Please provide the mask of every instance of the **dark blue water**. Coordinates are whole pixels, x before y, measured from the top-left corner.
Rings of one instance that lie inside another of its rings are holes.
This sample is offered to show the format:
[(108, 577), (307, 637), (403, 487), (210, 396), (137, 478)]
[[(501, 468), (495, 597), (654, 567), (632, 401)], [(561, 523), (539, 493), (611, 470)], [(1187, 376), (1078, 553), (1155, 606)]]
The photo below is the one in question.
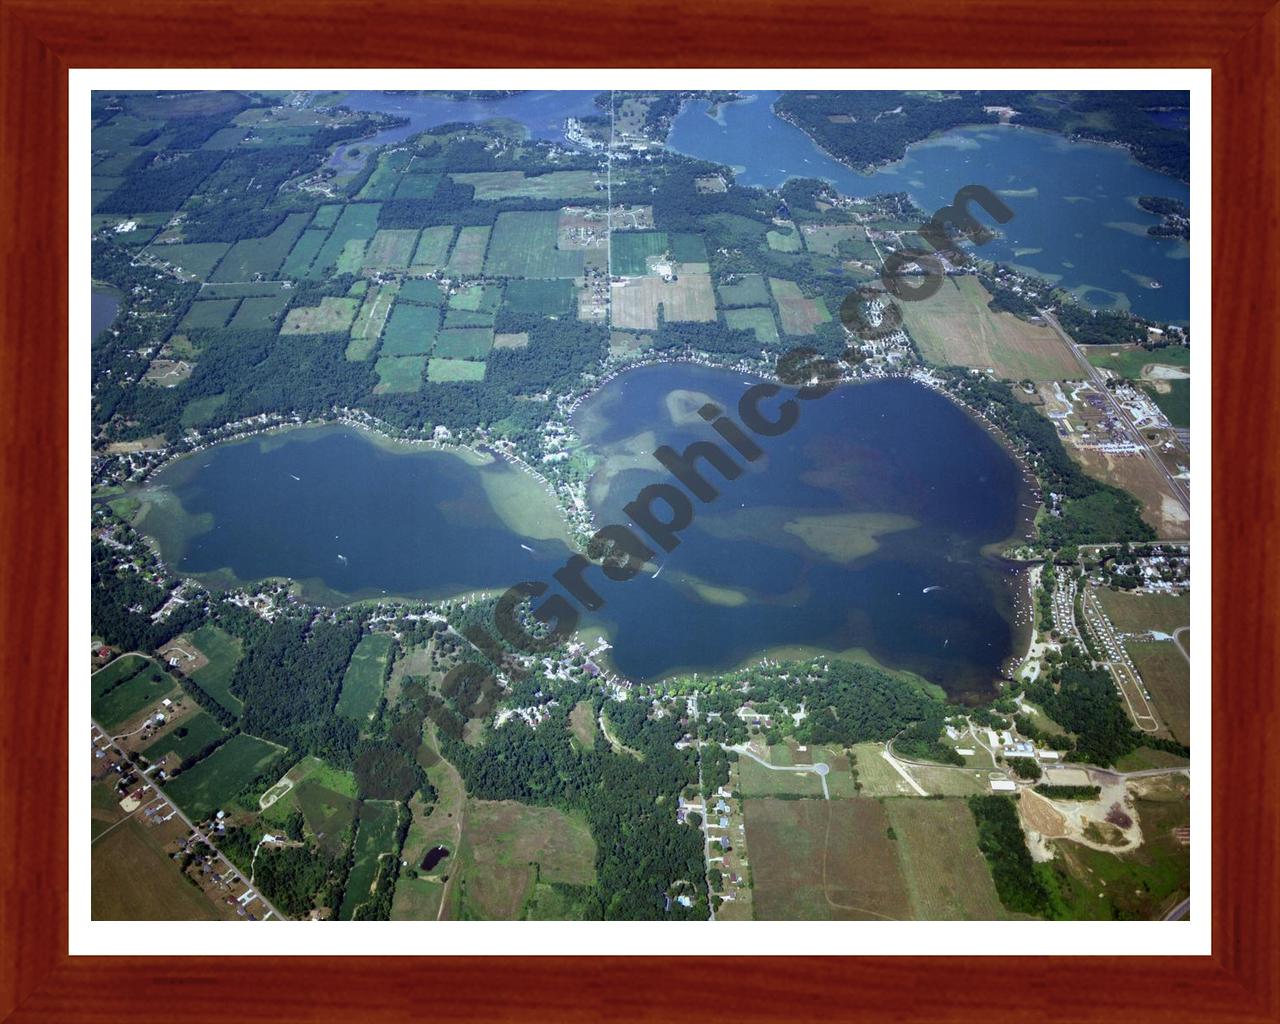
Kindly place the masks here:
[(509, 531), (492, 507), (481, 482), (481, 473), (514, 473), (504, 462), (479, 469), (450, 454), (428, 450), (392, 450), (379, 446), (358, 430), (340, 427), (312, 427), (273, 436), (217, 445), (166, 467), (153, 483), (180, 503), (162, 502), (143, 520), (143, 529), (159, 539), (164, 557), (183, 573), (204, 574), (228, 570), (239, 581), (285, 576), (304, 582), (310, 597), (335, 600), (391, 594), (442, 598), (488, 587), (504, 589), (527, 572), (550, 572), (568, 553), (562, 543), (531, 540)]
[[(564, 123), (567, 118), (597, 115), (601, 112), (594, 106), (593, 100), (598, 91), (561, 91), (532, 91), (497, 100), (454, 100), (438, 95), (391, 95), (378, 91), (354, 91), (346, 93), (341, 102), (353, 110), (386, 113), (408, 118), (407, 124), (383, 131), (368, 139), (354, 144), (361, 148), (397, 142), (436, 126), (453, 122), (477, 123), (496, 117), (512, 118), (525, 125), (533, 139), (562, 140)], [(339, 160), (350, 146), (343, 146), (332, 160)]]
[(91, 295), (91, 339), (95, 339), (112, 324), (121, 304), (121, 295), (113, 289), (93, 287)]
[[(982, 552), (1019, 531), (1023, 508), (1021, 472), (1006, 452), (964, 412), (937, 394), (905, 381), (878, 381), (843, 388), (818, 401), (804, 403), (798, 425), (782, 437), (760, 440), (766, 454), (708, 504), (696, 503), (696, 518), (672, 554), (657, 552), (654, 569), (626, 582), (609, 582), (597, 568), (586, 577), (606, 604), (581, 624), (605, 627), (612, 639), (615, 667), (633, 678), (656, 678), (677, 668), (729, 668), (780, 644), (836, 651), (860, 648), (887, 664), (910, 669), (956, 693), (985, 691), (1013, 644), (1013, 582), (1007, 566)], [(177, 570), (198, 574), (226, 570), (242, 581), (280, 575), (303, 581), (310, 595), (334, 601), (388, 594), (436, 597), (541, 580), (563, 593), (552, 575), (570, 553), (561, 542), (529, 541), (504, 526), (481, 486), (481, 473), (511, 471), (500, 465), (477, 469), (446, 453), (389, 451), (348, 428), (324, 427), (216, 446), (165, 469), (155, 483), (182, 503), (162, 502), (142, 523)], [(674, 422), (665, 400), (672, 390), (693, 391), (733, 410), (745, 386), (740, 374), (681, 365), (637, 369), (615, 380), (579, 410), (580, 428), (607, 468), (644, 431), (676, 448), (716, 436), (704, 423)], [(898, 531), (879, 535), (879, 549), (849, 562), (812, 547), (787, 527), (808, 516), (897, 516)], [(609, 492), (597, 501), (601, 524), (628, 521), (620, 509), (648, 483), (671, 479), (648, 450), (610, 478)], [(736, 595), (736, 607), (708, 601), (693, 580)]]
[(1120, 148), (1066, 140), (1056, 135), (1008, 126), (979, 126), (958, 129), (910, 147), (905, 159), (868, 174), (857, 173), (820, 151), (805, 133), (772, 113), (776, 92), (761, 92), (749, 101), (722, 105), (713, 119), (706, 101), (690, 102), (675, 121), (668, 142), (676, 151), (733, 166), (740, 184), (775, 188), (791, 177), (822, 177), (850, 197), (905, 190), (927, 212), (949, 204), (959, 187), (978, 183), (998, 192), (1015, 215), (1002, 229), (1004, 236), (982, 247), (980, 255), (1024, 268), (1062, 286), (1093, 307), (1129, 309), (1161, 321), (1185, 323), (1189, 315), (1189, 249), (1182, 241), (1152, 238), (1144, 232), (1160, 219), (1136, 207), (1136, 196), (1147, 194), (1189, 200), (1189, 186), (1140, 165)]

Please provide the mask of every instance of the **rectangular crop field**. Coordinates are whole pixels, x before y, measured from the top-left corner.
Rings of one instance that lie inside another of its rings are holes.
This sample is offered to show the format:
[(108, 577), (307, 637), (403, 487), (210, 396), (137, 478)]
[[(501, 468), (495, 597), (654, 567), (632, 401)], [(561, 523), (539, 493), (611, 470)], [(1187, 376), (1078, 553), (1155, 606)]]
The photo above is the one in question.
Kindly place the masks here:
[[(150, 760), (158, 761), (171, 752), (181, 759), (197, 754), (206, 747), (225, 736), (226, 732), (211, 715), (203, 711), (199, 711), (182, 720), (181, 724), (148, 746), (142, 753)], [(184, 733), (180, 736), (176, 734), (180, 731)]]
[(362, 725), (366, 724), (378, 706), (386, 676), (388, 659), (393, 645), (392, 636), (380, 633), (363, 637), (353, 654), (346, 671), (336, 708), (338, 713)]
[(770, 301), (770, 295), (763, 276), (756, 274), (748, 274), (737, 277), (732, 283), (722, 284), (718, 287), (719, 296), (721, 305), (727, 307), (744, 307), (768, 305)]
[(357, 199), (389, 199), (394, 195), (401, 175), (412, 160), (412, 154), (403, 148), (380, 154), (375, 169), (357, 195)]
[(473, 186), (475, 200), (480, 201), (513, 198), (562, 199), (589, 197), (596, 194), (596, 172), (588, 170), (554, 171), (530, 177), (522, 171), (495, 171), (464, 173), (455, 173), (450, 175), (456, 183)]
[(404, 280), (400, 287), (399, 294), (400, 301), (424, 305), (439, 306), (444, 303), (444, 295), (439, 285), (434, 280), (414, 279)]
[(701, 234), (686, 232), (672, 233), (669, 237), (669, 241), (672, 258), (680, 264), (706, 264), (709, 259), (704, 239)]
[(280, 270), (281, 277), (297, 279), (306, 276), (307, 272), (329, 235), (329, 228), (308, 228), (300, 236), (286, 258)]
[(467, 226), (460, 229), (451, 255), (444, 272), (451, 277), (466, 277), (479, 275), (485, 267), (485, 255), (491, 230), (489, 226)]
[(708, 275), (681, 275), (677, 281), (669, 282), (656, 277), (634, 278), (612, 285), (613, 323), (616, 328), (627, 330), (656, 330), (658, 325), (658, 309), (661, 304), (665, 321), (689, 321), (710, 322), (716, 319), (713, 289)]
[(291, 213), (269, 234), (260, 238), (243, 239), (236, 242), (220, 263), (211, 279), (215, 281), (240, 281), (253, 279), (256, 274), (265, 277), (274, 277), (298, 239), (303, 232), (309, 218), (306, 213)]
[(1190, 378), (1179, 378), (1144, 382), (1143, 387), (1168, 419), (1174, 427), (1190, 427)]
[[(177, 685), (171, 676), (152, 660), (147, 659), (140, 664), (133, 662), (117, 671), (123, 678), (109, 686), (99, 680), (119, 662), (112, 662), (94, 681), (91, 711), (93, 718), (108, 730), (115, 729), (176, 692)], [(136, 666), (136, 671), (128, 671)]]
[(335, 856), (341, 851), (343, 843), (343, 833), (354, 821), (356, 808), (354, 779), (347, 773), (336, 773), (347, 777), (350, 782), (350, 789), (348, 793), (327, 783), (327, 779), (317, 773), (313, 773), (296, 785), (293, 795), (297, 808), (303, 815), (306, 826), (317, 837), (317, 841), (329, 856)]
[(769, 284), (778, 307), (783, 333), (789, 335), (812, 335), (817, 325), (828, 322), (832, 319), (821, 298), (813, 299), (806, 298), (794, 282), (773, 278), (769, 278)]
[(613, 234), (610, 241), (611, 249), (612, 271), (614, 275), (627, 277), (644, 276), (650, 273), (649, 261), (667, 252), (669, 245), (668, 233), (661, 231), (628, 231)]
[(576, 278), (583, 275), (584, 257), (581, 251), (564, 252), (556, 248), (558, 211), (514, 211), (499, 213), (484, 265), (486, 274), (503, 277), (546, 278)]
[(403, 271), (407, 269), (415, 252), (418, 236), (417, 229), (383, 229), (376, 232), (364, 256), (363, 269), (366, 273), (380, 271)]
[(463, 309), (450, 309), (445, 310), (443, 329), (488, 328), (492, 330), (494, 322), (493, 313), (479, 312)]
[(165, 794), (177, 803), (193, 820), (201, 820), (222, 807), (265, 770), (284, 748), (246, 733), (241, 733), (234, 736), (210, 755), (177, 776), (165, 786)]
[(576, 812), (567, 813), (554, 808), (526, 806), (512, 801), (497, 802), (470, 800), (467, 806), (466, 845), (460, 862), (453, 869), (462, 872), (464, 898), (460, 916), (465, 919), (516, 920), (538, 877), (542, 882), (589, 885), (595, 881), (596, 848), (584, 816)]
[(345, 354), (348, 361), (363, 361), (371, 355), (379, 340), (397, 297), (399, 285), (395, 280), (383, 285), (374, 285), (366, 290), (362, 306), (351, 327), (350, 338)]
[(329, 229), (336, 224), (343, 208), (343, 204), (322, 204), (315, 212), (312, 222), (313, 227)]
[(977, 828), (964, 799), (927, 800), (916, 798), (886, 799), (884, 806), (894, 832), (913, 917), (918, 920), (1006, 920), (1008, 916), (996, 893), (989, 868), (977, 845)]
[(427, 198), (434, 194), (443, 176), (436, 173), (407, 173), (401, 176), (395, 190), (394, 196), (399, 199), (410, 198)]
[(341, 212), (329, 236), (313, 261), (306, 276), (312, 279), (323, 279), (332, 276), (335, 271), (344, 269), (357, 270), (359, 266), (351, 267), (356, 250), (362, 255), (364, 244), (376, 234), (381, 203), (351, 203), (341, 207)]
[(1117, 630), (1123, 633), (1137, 633), (1152, 630), (1172, 635), (1176, 630), (1190, 625), (1190, 599), (1188, 595), (1134, 593), (1122, 591), (1114, 591), (1106, 587), (1097, 587), (1092, 590)]
[(448, 253), (453, 239), (455, 230), (453, 226), (446, 225), (423, 228), (416, 249), (411, 260), (411, 272), (415, 273), (430, 274), (446, 265)]
[(880, 801), (859, 798), (830, 800), (745, 799), (744, 803), (747, 843), (751, 858), (755, 915), (758, 920), (904, 920), (912, 913), (894, 842), (888, 835), (889, 821)]
[(1097, 367), (1111, 370), (1123, 377), (1132, 380), (1142, 379), (1150, 366), (1163, 366), (1185, 369), (1190, 367), (1190, 347), (1171, 345), (1151, 350), (1138, 345), (1088, 345), (1081, 347), (1090, 363)]
[(815, 773), (775, 769), (765, 766), (744, 755), (739, 757), (740, 787), (744, 798), (769, 797), (784, 794), (821, 798), (824, 792), (819, 778)]
[(200, 627), (190, 638), (195, 647), (208, 659), (208, 664), (193, 672), (192, 679), (197, 685), (227, 711), (237, 715), (243, 710), (243, 704), (229, 689), (236, 665), (242, 655), (242, 642), (217, 626), (207, 624)]
[(215, 329), (224, 327), (242, 300), (235, 298), (217, 298), (193, 302), (179, 325), (178, 330), (185, 331), (203, 329)]
[(477, 381), (483, 380), (486, 367), (486, 363), (463, 359), (433, 357), (428, 364), (428, 380), (434, 383)]
[(504, 300), (505, 307), (514, 312), (541, 315), (569, 315), (576, 310), (576, 298), (572, 283), (564, 278), (544, 280), (519, 280), (508, 282)]
[(212, 921), (226, 918), (220, 907), (184, 878), (165, 850), (156, 829), (134, 818), (102, 837), (91, 849), (91, 915), (94, 920), (165, 921), (181, 920)]
[(741, 330), (753, 330), (761, 344), (770, 344), (777, 341), (779, 336), (771, 307), (766, 307), (731, 309), (725, 310), (724, 315), (728, 327)]
[(144, 251), (149, 256), (167, 263), (174, 267), (188, 280), (206, 280), (219, 262), (231, 247), (229, 242), (209, 242), (207, 243), (176, 243), (150, 246)]
[(323, 296), (318, 307), (295, 307), (290, 309), (281, 328), (280, 334), (302, 334), (347, 333), (361, 303), (356, 298)]
[(1129, 642), (1125, 646), (1145, 686), (1151, 694), (1157, 712), (1170, 732), (1184, 744), (1190, 744), (1190, 666), (1175, 644), (1169, 641)]
[(290, 299), (290, 293), (284, 292), (276, 295), (245, 298), (228, 325), (233, 329), (266, 330), (274, 329)]
[(460, 289), (449, 297), (448, 304), (451, 309), (468, 311), (493, 312), (500, 306), (503, 288), (499, 283), (489, 285), (471, 285)]
[(866, 240), (865, 229), (859, 224), (803, 224), (800, 229), (806, 247), (809, 251), (822, 255), (835, 255), (837, 247), (841, 242), (852, 240)]
[(470, 359), (483, 360), (493, 346), (494, 334), (492, 327), (474, 327), (472, 328), (448, 329), (441, 331), (432, 350), (432, 356), (444, 359)]
[(395, 837), (399, 806), (393, 801), (369, 800), (362, 804), (355, 844), (354, 859), (348, 878), (339, 914), (340, 920), (351, 920), (358, 906), (369, 899), (376, 881), (382, 856), (396, 854)]
[(993, 311), (987, 307), (991, 297), (975, 276), (947, 277), (935, 294), (920, 301), (899, 303), (907, 330), (919, 346), (925, 360), (936, 365), (955, 365), (994, 370), (999, 376), (1009, 379), (1053, 380), (1080, 379), (1083, 372), (1065, 343), (1047, 326), (1027, 323), (1008, 313)]
[(382, 346), (379, 355), (386, 356), (422, 355), (430, 351), (439, 326), (440, 314), (436, 307), (407, 304), (397, 301), (383, 330)]
[(410, 393), (418, 391), (421, 387), (423, 371), (426, 365), (426, 358), (423, 354), (409, 356), (380, 356), (375, 364), (375, 369), (380, 381), (374, 388), (375, 393)]

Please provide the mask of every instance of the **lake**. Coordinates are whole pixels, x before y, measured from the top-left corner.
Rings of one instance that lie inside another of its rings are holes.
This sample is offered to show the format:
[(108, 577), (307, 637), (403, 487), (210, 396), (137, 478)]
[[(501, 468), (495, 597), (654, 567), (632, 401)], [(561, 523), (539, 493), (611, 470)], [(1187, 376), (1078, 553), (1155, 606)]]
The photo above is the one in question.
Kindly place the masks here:
[[(760, 440), (766, 453), (708, 505), (699, 505), (679, 547), (630, 582), (610, 582), (596, 569), (587, 576), (606, 603), (581, 624), (610, 636), (614, 667), (632, 678), (655, 678), (679, 669), (729, 668), (771, 650), (850, 652), (917, 673), (957, 694), (984, 694), (1015, 644), (1015, 594), (1022, 578), (988, 549), (1025, 530), (1025, 486), (1019, 467), (978, 423), (946, 398), (908, 381), (861, 382), (804, 405), (798, 425), (783, 437)], [(221, 584), (281, 575), (298, 579), (310, 597), (332, 601), (389, 594), (436, 597), (552, 579), (570, 551), (551, 531), (523, 528), (511, 509), (529, 505), (529, 478), (500, 463), (476, 467), (449, 453), (389, 447), (351, 428), (326, 425), (217, 445), (167, 466), (143, 494), (150, 506), (139, 528), (157, 538), (165, 559), (180, 572), (212, 576)], [(601, 524), (626, 521), (619, 509), (647, 483), (670, 478), (651, 456), (658, 443), (677, 447), (717, 436), (691, 411), (709, 399), (731, 410), (751, 380), (726, 371), (669, 363), (625, 372), (581, 405), (576, 424), (599, 458), (589, 490)]]
[[(1073, 292), (1082, 301), (1097, 308), (1123, 308), (1160, 321), (1186, 323), (1189, 315), (1189, 246), (1180, 240), (1151, 238), (1145, 230), (1160, 219), (1136, 206), (1137, 195), (1159, 195), (1189, 201), (1189, 186), (1141, 165), (1120, 147), (1069, 141), (1058, 135), (1011, 126), (986, 125), (956, 129), (908, 147), (906, 158), (863, 175), (823, 153), (803, 131), (775, 115), (771, 107), (779, 92), (760, 92), (747, 101), (720, 105), (713, 118), (707, 101), (689, 102), (675, 121), (667, 143), (679, 152), (732, 166), (739, 184), (773, 188), (796, 176), (828, 179), (842, 193), (853, 197), (905, 190), (929, 214), (950, 203), (959, 187), (979, 183), (999, 193), (1015, 217), (1000, 228), (1004, 236), (981, 247), (981, 255), (1032, 272)], [(1185, 112), (1169, 111), (1170, 121)]]
[(91, 294), (91, 340), (96, 340), (101, 333), (111, 326), (121, 305), (122, 295), (115, 289), (94, 285)]

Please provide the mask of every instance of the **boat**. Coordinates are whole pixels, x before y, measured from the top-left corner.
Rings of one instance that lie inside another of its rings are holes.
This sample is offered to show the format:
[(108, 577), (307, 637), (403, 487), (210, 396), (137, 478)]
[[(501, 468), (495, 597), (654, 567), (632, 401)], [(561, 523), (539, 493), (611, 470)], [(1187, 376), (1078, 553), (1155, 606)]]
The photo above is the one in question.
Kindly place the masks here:
[(659, 565), (656, 571), (652, 574), (651, 579), (656, 579), (664, 566), (665, 562), (663, 565)]
[(519, 546), (529, 553), (536, 553), (534, 549), (526, 544), (522, 544)]
[(346, 556), (342, 554), (338, 554), (337, 559), (343, 564), (345, 565), (349, 562)]
[(922, 593), (927, 594), (933, 591), (939, 590), (943, 589), (941, 585), (933, 585), (927, 587), (923, 589)]

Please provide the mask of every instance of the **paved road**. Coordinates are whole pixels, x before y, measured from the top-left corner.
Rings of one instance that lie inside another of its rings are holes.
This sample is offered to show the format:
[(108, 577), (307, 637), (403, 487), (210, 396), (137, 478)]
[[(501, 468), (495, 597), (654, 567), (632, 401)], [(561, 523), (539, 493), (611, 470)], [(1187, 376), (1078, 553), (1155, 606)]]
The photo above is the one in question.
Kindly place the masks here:
[(1189, 909), (1191, 900), (1189, 896), (1173, 908), (1164, 916), (1163, 920), (1168, 921), (1180, 920), (1186, 915)]
[[(196, 839), (213, 849), (227, 866), (228, 872), (252, 888), (241, 872), (218, 848), (216, 843), (196, 826), (174, 802), (165, 797), (162, 790), (150, 778), (143, 777), (147, 779), (143, 784), (144, 788), (149, 789), (157, 796), (165, 800), (172, 812), (178, 816), (190, 830)], [(289, 920), (260, 891), (254, 888), (258, 900), (266, 907), (269, 913), (261, 919), (266, 920), (273, 915), (280, 920)], [(115, 744), (110, 735), (98, 722), (92, 721), (93, 727), (115, 747)], [(144, 807), (149, 805), (151, 801), (147, 801), (131, 814), (135, 814)], [(124, 750), (114, 747), (122, 757), (126, 756)]]
[(1099, 370), (1090, 363), (1079, 346), (1066, 332), (1051, 313), (1045, 310), (1037, 311), (1068, 346), (1085, 372), (1088, 379), (1110, 404), (1117, 420), (1145, 454), (1164, 480), (1168, 483), (1174, 495), (1188, 515), (1190, 511), (1190, 498), (1181, 481), (1176, 478), (1147, 442), (1141, 431), (1137, 428), (1106, 385), (1105, 379)]
[(829, 766), (825, 763), (818, 763), (810, 765), (800, 765), (784, 766), (774, 765), (756, 755), (744, 746), (733, 746), (728, 748), (748, 757), (767, 768), (776, 771), (788, 771), (817, 774), (820, 779), (825, 799), (830, 799), (826, 777), (829, 771)]

